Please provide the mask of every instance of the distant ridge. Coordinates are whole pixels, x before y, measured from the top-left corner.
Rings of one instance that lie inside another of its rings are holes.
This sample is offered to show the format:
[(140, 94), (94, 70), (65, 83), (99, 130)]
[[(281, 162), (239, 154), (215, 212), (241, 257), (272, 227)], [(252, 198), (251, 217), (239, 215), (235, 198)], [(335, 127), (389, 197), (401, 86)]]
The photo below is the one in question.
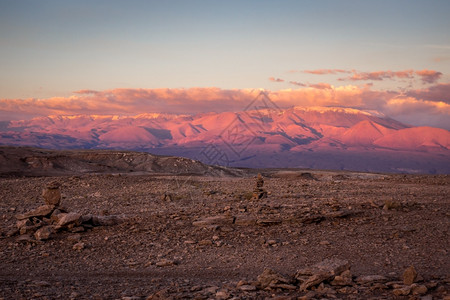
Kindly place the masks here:
[(209, 166), (197, 161), (185, 158), (170, 156), (162, 156), (145, 153), (126, 151), (104, 150), (52, 150), (27, 147), (22, 147), (0, 146), (0, 176), (53, 176), (70, 175), (93, 174), (142, 174), (187, 175), (226, 176), (240, 176), (243, 172), (237, 169), (217, 166)]
[[(0, 128), (0, 145), (29, 146), (53, 149), (121, 149), (187, 157), (202, 161), (207, 164), (258, 168), (271, 167), (292, 167), (384, 172), (434, 173), (450, 173), (450, 131), (442, 129), (429, 127), (413, 127), (386, 117), (375, 111), (365, 111), (352, 108), (330, 107), (295, 107), (286, 109), (270, 108), (259, 108), (256, 104), (253, 109), (239, 112), (205, 113), (194, 115), (185, 115), (145, 113), (134, 116), (95, 115), (61, 116), (51, 116), (5, 123)], [(214, 158), (205, 150), (218, 152)]]

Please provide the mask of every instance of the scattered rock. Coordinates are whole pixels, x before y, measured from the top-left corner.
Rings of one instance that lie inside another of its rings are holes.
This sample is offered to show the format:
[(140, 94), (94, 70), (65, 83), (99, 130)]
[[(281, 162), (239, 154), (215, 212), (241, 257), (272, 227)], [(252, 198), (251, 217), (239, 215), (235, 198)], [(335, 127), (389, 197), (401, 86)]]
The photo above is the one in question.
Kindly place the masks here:
[(239, 286), (239, 289), (242, 291), (256, 291), (257, 289), (257, 287), (253, 285), (251, 285), (245, 284), (247, 285), (243, 285)]
[(95, 226), (111, 226), (116, 225), (120, 223), (121, 219), (119, 216), (114, 215), (104, 216), (99, 216), (101, 215), (95, 216), (95, 215), (91, 217), (92, 221), (92, 224)]
[(172, 201), (173, 199), (172, 195), (170, 193), (164, 192), (161, 196), (161, 200), (166, 201)]
[(335, 276), (339, 275), (345, 271), (350, 269), (350, 266), (347, 260), (333, 259), (327, 259), (317, 264), (307, 268), (296, 271), (295, 277), (300, 283), (300, 290), (304, 291), (325, 281), (332, 281)]
[(54, 232), (54, 230), (53, 226), (49, 225), (50, 226), (45, 226), (37, 230), (34, 234), (35, 239), (38, 240), (42, 241), (47, 240), (51, 238)]
[(85, 248), (85, 243), (81, 242), (79, 242), (75, 244), (74, 243), (73, 248), (75, 250), (80, 251)]
[(335, 276), (334, 280), (331, 283), (331, 285), (336, 286), (348, 286), (353, 284), (352, 275), (350, 270), (346, 270), (339, 275)]
[(386, 200), (384, 206), (383, 205), (383, 210), (388, 210), (397, 209), (401, 207), (401, 204), (398, 202), (390, 200)]
[(389, 281), (390, 280), (386, 277), (381, 275), (361, 275), (363, 276), (358, 276), (355, 281), (359, 284), (363, 285), (377, 283), (385, 283)]
[(213, 216), (204, 218), (194, 222), (193, 223), (194, 226), (199, 226), (201, 227), (215, 225), (219, 226), (224, 225), (230, 225), (234, 223), (235, 219), (233, 216), (221, 215), (217, 216)]
[(403, 276), (403, 281), (405, 285), (409, 285), (413, 284), (417, 277), (417, 272), (414, 267), (415, 266), (410, 266), (404, 271)]
[(414, 295), (423, 295), (427, 293), (428, 292), (428, 288), (424, 285), (419, 285), (413, 284), (411, 287), (413, 296)]
[(393, 290), (393, 294), (397, 296), (405, 296), (409, 295), (411, 291), (411, 287), (407, 286), (400, 288), (398, 288)]
[(159, 267), (163, 267), (172, 266), (176, 264), (175, 261), (167, 259), (163, 259), (161, 260), (157, 262), (156, 261), (156, 266)]
[[(257, 279), (258, 280), (258, 284), (261, 289), (267, 289), (265, 288), (273, 289), (277, 288), (286, 289), (291, 289), (290, 286), (291, 288), (292, 279), (287, 278), (271, 269), (265, 269), (262, 274), (259, 275)], [(294, 288), (295, 290), (295, 285)]]

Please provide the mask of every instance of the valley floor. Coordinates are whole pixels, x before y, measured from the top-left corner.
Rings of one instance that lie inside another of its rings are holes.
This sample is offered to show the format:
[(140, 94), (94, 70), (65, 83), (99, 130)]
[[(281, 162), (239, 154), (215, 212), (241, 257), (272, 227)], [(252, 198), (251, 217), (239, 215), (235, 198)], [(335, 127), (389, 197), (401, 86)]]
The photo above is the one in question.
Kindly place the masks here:
[[(450, 297), (449, 229), (450, 225), (450, 175), (392, 175), (344, 172), (266, 170), (263, 174), (268, 197), (260, 200), (250, 200), (256, 181), (255, 177), (233, 178), (141, 175), (86, 175), (67, 177), (18, 177), (0, 178), (0, 299), (162, 299), (193, 298), (200, 299), (260, 299), (287, 296), (279, 299), (315, 298), (376, 299), (401, 299), (411, 297), (430, 299)], [(55, 180), (61, 182), (62, 205), (67, 211), (100, 215), (119, 215), (124, 221), (118, 225), (97, 227), (81, 232), (59, 232), (47, 241), (38, 241), (18, 235), (8, 236), (7, 232), (16, 226), (16, 214), (24, 213), (43, 204), (41, 193), (46, 184)], [(327, 280), (303, 291), (293, 277), (298, 270), (319, 263), (326, 259), (347, 260), (350, 266), (351, 282), (342, 286), (332, 284)], [(262, 274), (266, 267), (292, 281), (284, 285), (262, 288)], [(414, 285), (404, 285), (402, 279), (403, 271), (413, 265), (418, 274)], [(364, 282), (365, 275), (381, 275), (379, 280)]]

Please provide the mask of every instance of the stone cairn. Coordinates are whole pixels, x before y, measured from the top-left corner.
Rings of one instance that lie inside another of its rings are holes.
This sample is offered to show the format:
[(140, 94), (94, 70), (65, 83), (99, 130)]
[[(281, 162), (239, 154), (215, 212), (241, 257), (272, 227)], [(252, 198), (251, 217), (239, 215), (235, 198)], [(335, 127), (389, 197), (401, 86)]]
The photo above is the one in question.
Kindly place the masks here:
[(267, 197), (267, 191), (263, 188), (264, 184), (264, 180), (261, 174), (259, 173), (258, 173), (255, 187), (253, 191), (252, 199), (255, 200), (257, 200), (262, 199)]
[(9, 236), (20, 235), (19, 240), (32, 242), (37, 240), (40, 241), (51, 239), (57, 233), (62, 231), (75, 232), (83, 232), (97, 226), (116, 225), (120, 220), (119, 216), (114, 216), (82, 215), (80, 213), (70, 212), (60, 206), (61, 202), (60, 182), (54, 181), (48, 184), (42, 191), (42, 196), (45, 204), (33, 210), (20, 214), (16, 215), (17, 220), (16, 227), (11, 230), (6, 234)]

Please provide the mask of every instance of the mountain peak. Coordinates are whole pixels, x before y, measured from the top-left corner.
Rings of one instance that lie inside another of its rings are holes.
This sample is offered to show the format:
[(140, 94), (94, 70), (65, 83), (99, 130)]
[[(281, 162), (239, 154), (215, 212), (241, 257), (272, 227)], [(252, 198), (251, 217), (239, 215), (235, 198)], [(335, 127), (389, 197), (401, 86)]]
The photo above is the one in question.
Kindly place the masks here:
[[(0, 128), (0, 145), (32, 146), (61, 149), (89, 149), (93, 148), (134, 150), (188, 157), (201, 160), (209, 164), (221, 164), (244, 167), (280, 167), (303, 166), (315, 168), (346, 169), (368, 171), (394, 171), (402, 169), (413, 170), (412, 165), (420, 172), (450, 172), (450, 131), (429, 127), (410, 127), (376, 112), (344, 107), (305, 107), (297, 106), (286, 109), (258, 109), (234, 112), (206, 113), (195, 115), (147, 113), (131, 116), (97, 115), (53, 116), (37, 118), (30, 120), (12, 121)], [(213, 149), (222, 160), (213, 159), (211, 155), (206, 155), (205, 149)]]

